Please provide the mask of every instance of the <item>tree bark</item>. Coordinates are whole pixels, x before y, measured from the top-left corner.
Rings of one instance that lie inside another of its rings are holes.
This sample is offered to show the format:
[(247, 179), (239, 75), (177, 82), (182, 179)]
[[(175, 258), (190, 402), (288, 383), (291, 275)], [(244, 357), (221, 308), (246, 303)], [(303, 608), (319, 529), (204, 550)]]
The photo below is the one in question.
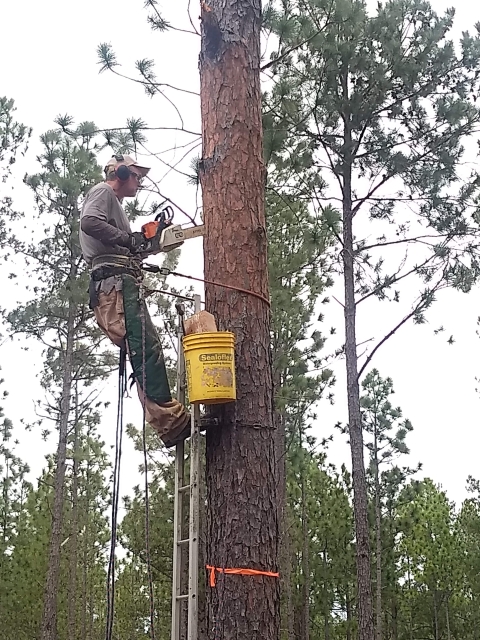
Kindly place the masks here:
[[(343, 255), (345, 302), (344, 312), (345, 322), (345, 345), (349, 430), (352, 465), (352, 475), (356, 546), (358, 617), (358, 640), (374, 640), (371, 576), (371, 560), (369, 534), (367, 489), (364, 459), (364, 446), (361, 420), (356, 331), (355, 275), (354, 270), (352, 196), (352, 173), (350, 151), (352, 147), (352, 138), (349, 119), (345, 117), (344, 143), (347, 150), (343, 170)], [(348, 92), (346, 76), (344, 82), (344, 91)]]
[[(210, 0), (202, 3), (202, 36), (200, 60), (203, 154), (200, 170), (206, 231), (204, 240), (205, 279), (249, 290), (268, 299), (267, 251), (264, 194), (265, 172), (263, 156), (260, 79), (261, 0)], [(206, 284), (206, 307), (216, 318), (219, 329), (234, 331), (236, 339), (237, 402), (210, 408), (210, 414), (219, 418), (220, 426), (207, 431), (206, 467), (207, 479), (207, 563), (219, 568), (247, 568), (277, 572), (278, 539), (272, 370), (269, 328), (269, 306), (263, 299), (244, 293)], [(217, 585), (207, 590), (207, 617), (209, 637), (233, 640), (277, 640), (279, 636), (279, 580), (274, 577), (217, 574)]]
[(433, 591), (433, 599), (434, 621), (434, 640), (439, 640), (439, 628), (438, 613), (436, 591)]
[(91, 487), (90, 483), (91, 477), (90, 473), (91, 467), (90, 457), (91, 434), (89, 429), (87, 434), (88, 442), (88, 449), (87, 462), (85, 474), (85, 484), (86, 502), (83, 517), (84, 526), (83, 529), (83, 567), (82, 590), (81, 635), (81, 640), (87, 640), (88, 631), (87, 624), (88, 597), (89, 571), (90, 527), (90, 512), (92, 508), (91, 501)]
[(446, 605), (446, 620), (447, 636), (447, 640), (451, 640), (450, 618), (449, 613), (449, 596), (447, 596)]
[[(276, 409), (275, 415), (276, 433), (276, 462), (278, 513), (279, 549), (280, 585), (282, 603), (281, 620), (281, 628), (287, 631), (287, 640), (295, 640), (294, 627), (293, 604), (291, 577), (291, 558), (290, 535), (287, 525), (287, 504), (286, 481), (286, 441), (285, 416)], [(274, 375), (274, 386), (275, 394), (281, 387), (281, 374), (277, 370)]]
[(346, 634), (346, 640), (352, 640), (352, 617), (353, 619), (352, 612), (350, 592), (348, 585), (347, 585), (345, 598), (346, 612), (346, 619), (347, 623)]
[(330, 640), (331, 635), (330, 632), (330, 618), (331, 612), (330, 607), (328, 587), (327, 578), (327, 573), (328, 569), (327, 564), (327, 553), (326, 548), (322, 554), (324, 574), (324, 634), (325, 640)]
[[(302, 460), (301, 496), (302, 502), (302, 536), (303, 540), (302, 549), (303, 598), (302, 609), (302, 640), (309, 640), (310, 622), (310, 609), (309, 605), (310, 591), (310, 571), (309, 552), (308, 521), (306, 507), (305, 474), (304, 464)], [(303, 446), (302, 440), (300, 445)], [(304, 452), (302, 450), (302, 457)]]
[(61, 549), (61, 542), (63, 519), (64, 486), (66, 467), (66, 459), (69, 415), (70, 411), (73, 362), (75, 307), (74, 303), (70, 301), (68, 309), (67, 332), (65, 354), (64, 375), (62, 388), (60, 417), (59, 424), (59, 438), (57, 452), (57, 462), (54, 485), (54, 500), (48, 564), (44, 598), (44, 604), (40, 640), (56, 640), (57, 634), (57, 600), (59, 580)]
[(382, 640), (382, 552), (381, 529), (381, 513), (380, 490), (379, 465), (378, 456), (378, 438), (376, 414), (375, 413), (374, 432), (374, 462), (375, 484), (375, 525), (376, 547), (376, 625), (375, 632), (376, 640)]
[(79, 432), (78, 403), (78, 383), (75, 390), (75, 421), (72, 471), (72, 512), (70, 534), (69, 583), (68, 626), (69, 640), (77, 640), (77, 577), (78, 555), (78, 496), (79, 448), (78, 444)]

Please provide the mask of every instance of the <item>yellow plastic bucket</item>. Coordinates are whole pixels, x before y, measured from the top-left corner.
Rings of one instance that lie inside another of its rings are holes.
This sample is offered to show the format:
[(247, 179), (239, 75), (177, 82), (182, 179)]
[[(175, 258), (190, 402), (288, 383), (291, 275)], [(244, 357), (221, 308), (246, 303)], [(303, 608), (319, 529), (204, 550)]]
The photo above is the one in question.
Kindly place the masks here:
[(235, 361), (234, 349), (235, 337), (232, 332), (208, 332), (188, 335), (183, 338), (183, 344), (186, 366), (187, 382), (190, 402), (194, 404), (217, 404), (233, 402), (236, 398)]

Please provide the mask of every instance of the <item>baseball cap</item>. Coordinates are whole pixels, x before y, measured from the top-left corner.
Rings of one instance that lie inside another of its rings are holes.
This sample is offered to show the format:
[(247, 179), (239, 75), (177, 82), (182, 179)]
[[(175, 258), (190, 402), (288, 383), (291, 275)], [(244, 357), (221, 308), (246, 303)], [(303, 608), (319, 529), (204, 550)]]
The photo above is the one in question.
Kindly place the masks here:
[(110, 170), (114, 169), (119, 165), (124, 165), (128, 167), (134, 167), (140, 171), (142, 177), (146, 176), (150, 170), (150, 168), (139, 165), (136, 160), (132, 157), (127, 155), (116, 155), (111, 158), (108, 162), (105, 167), (105, 171), (107, 174)]

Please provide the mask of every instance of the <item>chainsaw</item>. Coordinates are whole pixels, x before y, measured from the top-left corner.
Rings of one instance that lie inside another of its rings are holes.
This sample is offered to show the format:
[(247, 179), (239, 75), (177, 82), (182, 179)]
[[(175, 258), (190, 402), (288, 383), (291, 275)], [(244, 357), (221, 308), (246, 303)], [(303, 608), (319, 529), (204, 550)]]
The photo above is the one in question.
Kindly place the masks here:
[(187, 239), (203, 236), (205, 228), (204, 225), (200, 225), (184, 228), (180, 225), (173, 225), (173, 218), (174, 214), (172, 206), (168, 205), (152, 221), (145, 224), (141, 227), (141, 231), (144, 237), (144, 241), (139, 249), (139, 253), (143, 255), (154, 255), (163, 252), (168, 252), (180, 247)]

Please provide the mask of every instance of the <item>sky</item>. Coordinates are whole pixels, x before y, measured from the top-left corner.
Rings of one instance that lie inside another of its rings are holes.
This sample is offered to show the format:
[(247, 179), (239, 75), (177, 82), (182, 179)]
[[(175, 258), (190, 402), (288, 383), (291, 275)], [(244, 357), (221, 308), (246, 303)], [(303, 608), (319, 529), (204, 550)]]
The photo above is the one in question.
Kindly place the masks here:
[[(151, 175), (168, 197), (190, 213), (195, 211), (197, 193), (184, 176), (168, 170), (162, 159), (172, 165), (184, 155), (183, 145), (198, 142), (198, 137), (173, 129), (181, 127), (200, 134), (199, 97), (165, 88), (168, 97), (181, 106), (182, 121), (167, 99), (147, 97), (141, 85), (107, 72), (100, 74), (96, 50), (100, 43), (110, 43), (121, 65), (120, 73), (135, 77), (134, 61), (146, 58), (155, 59), (158, 81), (198, 92), (198, 54), (200, 42), (197, 35), (175, 31), (161, 33), (150, 30), (142, 0), (117, 0), (114, 4), (88, 0), (78, 3), (27, 0), (21, 3), (8, 3), (2, 9), (2, 20), (0, 94), (16, 100), (17, 119), (34, 128), (29, 154), (16, 165), (13, 195), (17, 206), (28, 212), (33, 200), (20, 180), (25, 172), (34, 172), (39, 135), (53, 127), (56, 115), (71, 114), (77, 122), (93, 120), (100, 129), (124, 126), (127, 118), (140, 118), (150, 126), (172, 129), (150, 131), (146, 148), (158, 156), (146, 159), (147, 150), (139, 149), (138, 157), (152, 164)], [(480, 476), (480, 405), (475, 377), (480, 375), (480, 340), (477, 334), (477, 318), (480, 314), (480, 291), (478, 287), (468, 295), (445, 291), (429, 313), (427, 325), (403, 327), (379, 352), (372, 363), (383, 376), (391, 376), (396, 391), (394, 401), (415, 426), (409, 437), (410, 463), (423, 462), (422, 475), (430, 476), (446, 490), (450, 498), (458, 502), (464, 498), (467, 475)], [(40, 369), (40, 347), (23, 342), (4, 343), (0, 347), (0, 363), (10, 397), (5, 404), (6, 413), (15, 422), (20, 454), (31, 465), (33, 477), (44, 467), (44, 455), (54, 450), (54, 437), (44, 444), (38, 430), (25, 433), (19, 419), (33, 420), (33, 400), (41, 396), (37, 376)], [(358, 313), (358, 343), (365, 342), (366, 354), (397, 323), (402, 314), (399, 308), (372, 302)], [(337, 382), (333, 407), (322, 401), (311, 433), (320, 439), (334, 433), (333, 425), (338, 421), (346, 422), (344, 361), (338, 361), (334, 366)], [(203, 270), (202, 239), (194, 239), (183, 251), (178, 271), (197, 275)], [(192, 30), (186, 14), (187, 0), (158, 3), (164, 17), (175, 27)], [(465, 0), (456, 1), (456, 37), (480, 18), (480, 8)], [(125, 493), (138, 479), (139, 455), (127, 448), (121, 486)], [(333, 463), (350, 465), (349, 449), (343, 437), (336, 433), (328, 455)], [(328, 306), (323, 332), (332, 324), (343, 335), (343, 308), (333, 301)], [(106, 413), (99, 429), (109, 445), (114, 441), (115, 415), (113, 409)], [(136, 396), (125, 400), (126, 420), (140, 425), (142, 411)], [(112, 399), (116, 398), (115, 377), (101, 393)], [(20, 293), (7, 285), (3, 291), (13, 305)], [(431, 3), (440, 12), (451, 4), (440, 0)], [(341, 285), (337, 282), (333, 294), (342, 301)], [(108, 148), (99, 155), (100, 164), (109, 158)], [(444, 324), (446, 333), (435, 336), (434, 329)], [(456, 343), (448, 346), (446, 338), (453, 333)], [(198, 4), (193, 2), (193, 16), (196, 23)], [(178, 286), (191, 282), (170, 282)], [(135, 222), (136, 230), (145, 220)], [(203, 292), (199, 283), (194, 290)], [(187, 171), (188, 160), (181, 165)], [(179, 214), (177, 222), (186, 222)]]

